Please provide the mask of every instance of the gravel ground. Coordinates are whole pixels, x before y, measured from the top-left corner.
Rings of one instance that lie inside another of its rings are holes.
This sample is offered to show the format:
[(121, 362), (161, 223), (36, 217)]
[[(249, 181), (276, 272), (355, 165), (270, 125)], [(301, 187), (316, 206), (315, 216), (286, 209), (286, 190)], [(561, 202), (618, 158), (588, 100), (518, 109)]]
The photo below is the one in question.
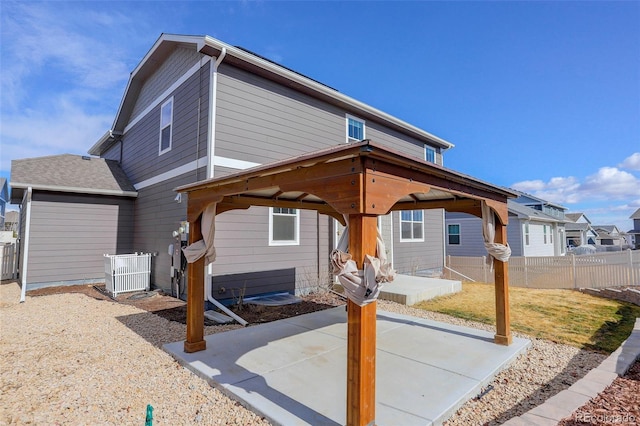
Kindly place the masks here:
[[(69, 293), (27, 298), (27, 302), (19, 305), (19, 286), (13, 282), (0, 285), (0, 322), (2, 329), (0, 344), (0, 425), (28, 424), (144, 425), (147, 404), (153, 406), (153, 425), (260, 425), (269, 423), (227, 397), (179, 365), (160, 348), (162, 344), (185, 339), (185, 326), (133, 306), (90, 297), (84, 294)], [(499, 374), (483, 396), (469, 401), (448, 421), (447, 425), (499, 424), (514, 416), (522, 414), (575, 382), (604, 359), (604, 355), (532, 338), (532, 348), (515, 361), (509, 369)], [(484, 329), (494, 331), (490, 327), (379, 300), (379, 309)], [(205, 326), (205, 335), (236, 329), (239, 325)]]

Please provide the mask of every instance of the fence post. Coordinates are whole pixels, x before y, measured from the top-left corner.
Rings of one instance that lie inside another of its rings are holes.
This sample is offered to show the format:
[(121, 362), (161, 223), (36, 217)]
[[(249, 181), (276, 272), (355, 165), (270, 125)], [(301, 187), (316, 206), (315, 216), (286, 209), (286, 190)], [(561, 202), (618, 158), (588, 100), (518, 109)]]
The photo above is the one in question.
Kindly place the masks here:
[[(447, 273), (447, 268), (451, 269), (451, 255), (447, 255), (446, 258), (445, 267), (446, 265), (445, 271), (443, 271), (443, 273)], [(449, 273), (450, 278), (451, 278), (451, 274)]]
[(483, 277), (483, 281), (484, 283), (488, 283), (487, 278), (487, 267), (486, 256), (482, 256), (482, 263)]
[(632, 251), (629, 249), (627, 249), (628, 255), (628, 266), (627, 281), (627, 285), (632, 287), (633, 283), (633, 279), (632, 281), (633, 273), (633, 262)]
[(574, 285), (574, 289), (577, 288), (577, 282), (576, 265), (575, 254), (571, 254), (572, 260), (572, 270)]
[(524, 271), (525, 287), (527, 287), (529, 286), (528, 279), (528, 266), (527, 257), (525, 256), (523, 257)]

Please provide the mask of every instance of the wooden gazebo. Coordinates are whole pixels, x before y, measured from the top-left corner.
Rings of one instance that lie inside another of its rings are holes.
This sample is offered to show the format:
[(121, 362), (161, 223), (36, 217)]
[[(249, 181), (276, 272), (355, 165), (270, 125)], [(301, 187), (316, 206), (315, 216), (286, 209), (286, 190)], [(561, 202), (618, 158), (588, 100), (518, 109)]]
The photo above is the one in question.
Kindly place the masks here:
[[(314, 210), (333, 217), (349, 227), (349, 249), (354, 259), (362, 269), (365, 254), (376, 255), (377, 216), (387, 214), (392, 211), (440, 208), (453, 212), (462, 212), (482, 217), (481, 206), (484, 202), (495, 216), (495, 242), (506, 244), (507, 199), (515, 196), (511, 192), (434, 164), (410, 157), (368, 140), (343, 145), (263, 166), (256, 167), (233, 175), (212, 179), (181, 187), (176, 190), (188, 194), (189, 242), (193, 243), (202, 239), (201, 220), (206, 207), (216, 202), (216, 215), (235, 209), (246, 209), (252, 206), (282, 207)], [(347, 310), (348, 323), (347, 364), (347, 425), (367, 425), (375, 423), (376, 302), (361, 307), (349, 300)], [(184, 346), (185, 352), (194, 352), (206, 349), (204, 337), (204, 278), (205, 264), (204, 256), (189, 266), (188, 274), (187, 311), (187, 334)], [(497, 329), (494, 340), (497, 344), (509, 345), (512, 340), (509, 321), (508, 271), (506, 263), (494, 259), (496, 314)]]

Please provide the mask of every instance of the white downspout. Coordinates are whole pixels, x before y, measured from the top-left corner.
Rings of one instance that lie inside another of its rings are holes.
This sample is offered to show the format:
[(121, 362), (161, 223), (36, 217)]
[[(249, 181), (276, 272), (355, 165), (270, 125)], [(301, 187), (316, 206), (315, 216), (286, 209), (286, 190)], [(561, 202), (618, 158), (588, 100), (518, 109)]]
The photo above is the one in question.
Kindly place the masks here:
[[(215, 155), (215, 141), (217, 90), (218, 74), (217, 69), (226, 56), (226, 48), (223, 47), (216, 61), (211, 63), (210, 68), (209, 105), (208, 138), (208, 160), (207, 177), (210, 178), (214, 177)], [(242, 325), (246, 326), (248, 323), (223, 305), (214, 298), (211, 293), (210, 277), (213, 273), (212, 263), (207, 266), (207, 274), (205, 286), (205, 294), (206, 300), (213, 304)]]
[(443, 258), (442, 273), (444, 274), (445, 269), (447, 265), (446, 259), (448, 254), (447, 251), (447, 228), (448, 226), (446, 222), (446, 210), (442, 208), (442, 248)]
[(216, 117), (217, 92), (218, 68), (225, 57), (227, 52), (225, 47), (223, 47), (219, 56), (216, 61), (211, 63), (210, 68), (209, 105), (208, 139), (208, 162), (207, 177), (210, 178), (214, 177), (215, 139)]
[[(205, 296), (208, 301), (213, 304), (224, 312), (243, 326), (247, 326), (248, 322), (243, 319), (230, 310), (225, 306), (215, 299), (211, 294), (211, 286), (209, 282), (205, 286)], [(209, 267), (210, 269), (211, 265), (210, 263)]]
[(21, 285), (22, 283), (20, 302), (25, 302), (26, 298), (27, 274), (28, 255), (29, 249), (30, 227), (31, 206), (32, 194), (32, 187), (28, 187), (25, 195), (26, 199), (25, 223), (25, 227), (22, 245), (23, 255), (22, 254), (23, 260), (20, 272), (21, 278)]

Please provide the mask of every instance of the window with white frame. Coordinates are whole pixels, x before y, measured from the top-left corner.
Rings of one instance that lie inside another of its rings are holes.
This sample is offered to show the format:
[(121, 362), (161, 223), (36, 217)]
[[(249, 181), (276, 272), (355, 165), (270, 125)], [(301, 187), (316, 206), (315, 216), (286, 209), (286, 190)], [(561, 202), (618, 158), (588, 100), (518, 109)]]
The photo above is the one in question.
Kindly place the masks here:
[(548, 229), (547, 225), (543, 225), (543, 243), (546, 244), (547, 244), (547, 238), (548, 240), (547, 233), (547, 229)]
[(424, 145), (425, 153), (425, 159), (427, 162), (436, 163), (436, 153), (435, 149), (427, 145)]
[(173, 108), (173, 97), (162, 104), (161, 109), (160, 125), (159, 148), (159, 155), (171, 150), (172, 145), (172, 130)]
[(529, 245), (530, 243), (529, 224), (525, 222), (524, 229), (525, 245)]
[(269, 245), (299, 245), (299, 210), (291, 208), (275, 207), (270, 208), (269, 227)]
[(413, 241), (417, 242), (424, 241), (424, 219), (422, 210), (408, 210), (400, 212), (400, 242), (409, 242)]
[(346, 121), (347, 143), (359, 141), (365, 139), (365, 121), (349, 115), (346, 115)]
[(460, 225), (458, 224), (450, 224), (447, 226), (448, 240), (448, 244), (453, 245), (460, 245)]

